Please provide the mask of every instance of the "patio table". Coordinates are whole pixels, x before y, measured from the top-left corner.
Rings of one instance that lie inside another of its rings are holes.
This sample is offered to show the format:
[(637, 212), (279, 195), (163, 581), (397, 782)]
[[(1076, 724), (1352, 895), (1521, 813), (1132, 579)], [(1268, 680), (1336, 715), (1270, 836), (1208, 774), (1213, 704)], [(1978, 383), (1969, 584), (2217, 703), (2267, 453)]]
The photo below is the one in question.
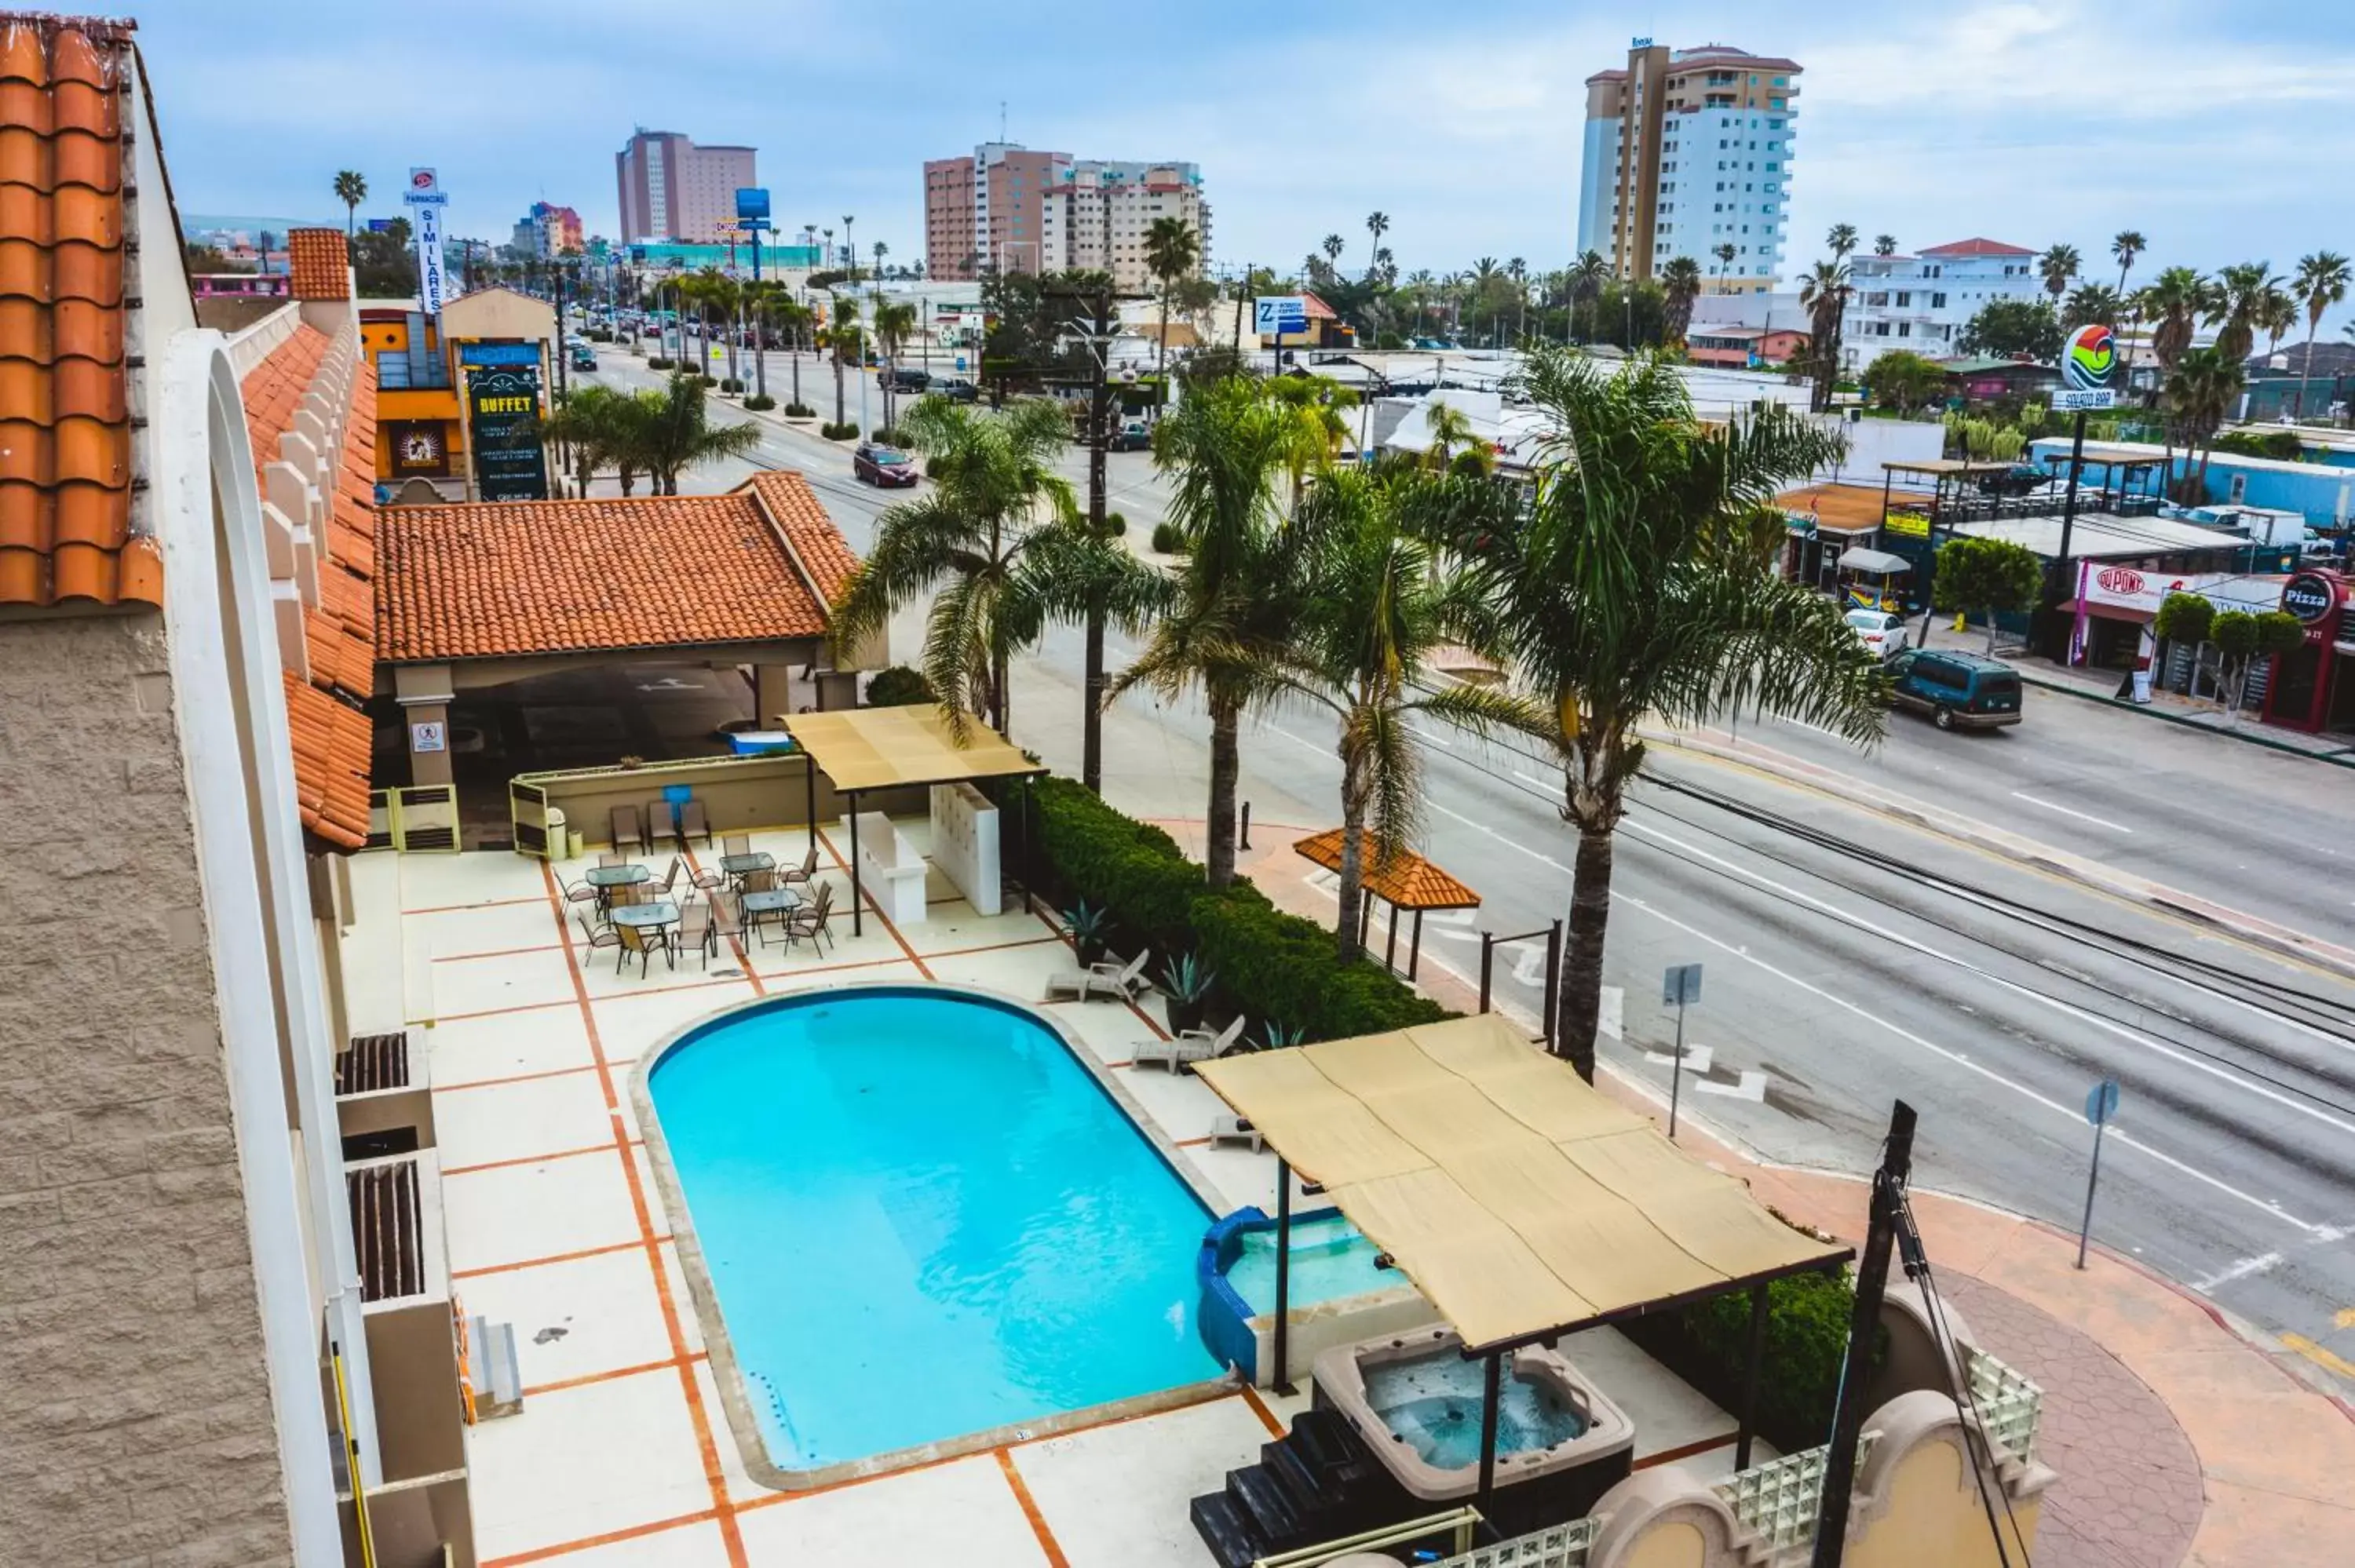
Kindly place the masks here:
[[(651, 935), (657, 934), (664, 928), (677, 924), (680, 917), (677, 904), (667, 900), (658, 900), (651, 903), (621, 906), (611, 911), (610, 919), (616, 927), (629, 927)], [(675, 968), (677, 959), (666, 943), (662, 948), (667, 960)]]
[(774, 869), (775, 862), (773, 855), (766, 852), (753, 852), (743, 854), (723, 854), (719, 861), (720, 870), (730, 878), (739, 878), (752, 872)]
[(651, 880), (651, 872), (645, 865), (633, 863), (620, 865), (593, 867), (585, 872), (585, 881), (596, 890), (601, 911), (611, 912), (613, 888), (634, 885)]
[(741, 896), (740, 906), (748, 926), (757, 931), (764, 917), (773, 916), (780, 921), (802, 906), (802, 900), (797, 892), (790, 888), (774, 888), (746, 893)]

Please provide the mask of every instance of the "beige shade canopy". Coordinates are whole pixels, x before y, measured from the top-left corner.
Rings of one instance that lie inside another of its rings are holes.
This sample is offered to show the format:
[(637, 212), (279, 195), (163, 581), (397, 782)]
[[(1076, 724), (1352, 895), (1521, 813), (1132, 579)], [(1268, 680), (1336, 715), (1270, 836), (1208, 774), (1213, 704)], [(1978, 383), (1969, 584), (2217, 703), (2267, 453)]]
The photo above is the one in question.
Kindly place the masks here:
[(1306, 1181), (1322, 1185), (1347, 1216), (1395, 1263), (1476, 1351), (1551, 1334), (1677, 1298), (1837, 1263), (1850, 1254), (1785, 1225), (1752, 1200), (1742, 1184), (1675, 1147), (1646, 1120), (1603, 1097), (1565, 1062), (1539, 1052), (1505, 1019), (1487, 1013), (1388, 1033), (1198, 1063), (1195, 1071)]
[(976, 719), (969, 722), (965, 743), (959, 746), (942, 710), (932, 704), (796, 715), (783, 719), (784, 726), (839, 791), (848, 792), (896, 786), (919, 785), (1041, 772), (1042, 767)]

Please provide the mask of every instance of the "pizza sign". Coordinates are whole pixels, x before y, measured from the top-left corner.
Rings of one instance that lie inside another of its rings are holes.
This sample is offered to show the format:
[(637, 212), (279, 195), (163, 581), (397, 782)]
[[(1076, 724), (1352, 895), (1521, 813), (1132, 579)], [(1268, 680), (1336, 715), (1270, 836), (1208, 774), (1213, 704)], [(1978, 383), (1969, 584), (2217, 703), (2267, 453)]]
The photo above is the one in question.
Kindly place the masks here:
[(2295, 575), (2283, 586), (2281, 608), (2304, 624), (2311, 625), (2324, 620), (2338, 604), (2338, 589), (2331, 580), (2317, 573), (2307, 572)]

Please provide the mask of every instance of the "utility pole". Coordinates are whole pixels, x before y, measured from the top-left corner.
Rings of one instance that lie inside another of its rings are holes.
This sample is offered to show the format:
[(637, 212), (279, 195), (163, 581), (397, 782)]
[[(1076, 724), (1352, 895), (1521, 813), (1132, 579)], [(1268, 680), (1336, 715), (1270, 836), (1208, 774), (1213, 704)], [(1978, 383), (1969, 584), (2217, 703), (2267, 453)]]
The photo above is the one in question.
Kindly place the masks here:
[(1877, 1341), (1891, 1255), (1902, 1218), (1903, 1195), (1909, 1180), (1916, 1118), (1914, 1109), (1901, 1099), (1894, 1104), (1881, 1165), (1873, 1180), (1866, 1245), (1857, 1271), (1852, 1318), (1825, 1467), (1811, 1563), (1813, 1568), (1840, 1568), (1844, 1553), (1872, 1351)]
[[(1089, 530), (1095, 538), (1103, 538), (1106, 524), (1107, 456), (1111, 404), (1108, 354), (1115, 336), (1111, 293), (1100, 287), (1092, 291), (1091, 320), (1071, 322), (1088, 348), (1092, 370), (1089, 412)], [(1091, 792), (1101, 793), (1102, 729), (1100, 719), (1107, 681), (1103, 613), (1092, 611), (1085, 619), (1083, 689), (1088, 718), (1083, 727), (1082, 784)]]

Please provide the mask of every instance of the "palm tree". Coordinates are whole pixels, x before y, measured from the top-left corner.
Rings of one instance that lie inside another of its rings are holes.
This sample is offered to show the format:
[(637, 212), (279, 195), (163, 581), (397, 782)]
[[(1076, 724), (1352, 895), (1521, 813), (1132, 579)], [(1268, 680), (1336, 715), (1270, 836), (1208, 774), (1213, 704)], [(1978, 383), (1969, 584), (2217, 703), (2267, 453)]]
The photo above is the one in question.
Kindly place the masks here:
[(2117, 291), (2103, 283), (2083, 283), (2071, 291), (2062, 310), (2061, 320), (2063, 331), (2073, 331), (2079, 327), (2095, 323), (2115, 326), (2124, 312), (2124, 302)]
[(855, 297), (837, 294), (831, 296), (826, 324), (820, 335), (832, 359), (836, 395), (836, 427), (847, 424), (845, 380), (846, 366), (862, 359), (863, 340)]
[(1350, 432), (1343, 411), (1359, 407), (1359, 393), (1326, 376), (1303, 376), (1274, 377), (1263, 384), (1263, 391), (1285, 415), (1288, 429), (1284, 464), (1289, 474), (1290, 509), (1296, 512), (1306, 490), (1308, 475), (1327, 473)]
[(1209, 886), (1223, 887), (1234, 879), (1240, 721), (1245, 710), (1269, 696), (1268, 650), (1282, 647), (1291, 630), (1292, 607), (1275, 588), (1290, 579), (1273, 484), (1289, 450), (1291, 421), (1249, 376), (1228, 376), (1194, 389), (1157, 424), (1154, 437), (1155, 465), (1175, 481), (1167, 515), (1188, 546), (1175, 585), (1175, 602), (1137, 661), (1113, 686), (1112, 696), (1141, 683), (1171, 697), (1193, 688), (1202, 692), (1210, 719), (1209, 777), (1205, 828), (1205, 863)]
[(2270, 288), (2261, 301), (2257, 323), (2267, 334), (2269, 358), (2277, 354), (2281, 340), (2296, 328), (2300, 315), (2300, 302), (2284, 288)]
[(1846, 306), (1853, 292), (1850, 271), (1842, 261), (1818, 262), (1801, 281), (1800, 303), (1810, 312), (1811, 352), (1814, 362), (1815, 392), (1810, 405), (1817, 413), (1828, 410), (1838, 365), (1841, 329)]
[(754, 366), (755, 395), (766, 399), (765, 356), (771, 323), (782, 307), (790, 304), (790, 291), (784, 283), (774, 279), (740, 284), (742, 298), (751, 313), (753, 336), (752, 359)]
[(1423, 713), (1485, 735), (1498, 725), (1527, 730), (1543, 718), (1525, 699), (1490, 688), (1463, 685), (1420, 690), (1418, 678), (1443, 643), (1465, 641), (1478, 620), (1459, 577), (1444, 571), (1436, 551), (1404, 523), (1423, 492), (1444, 505), (1445, 482), (1421, 478), (1390, 480), (1359, 469), (1329, 473), (1294, 514), (1286, 561), (1298, 582), (1291, 595), (1299, 610), (1289, 644), (1271, 651), (1272, 683), (1328, 710), (1337, 721), (1342, 838), (1337, 946), (1344, 963), (1358, 958), (1364, 876), (1409, 847), (1421, 814), (1421, 753), (1409, 717)]
[(1665, 291), (1665, 315), (1664, 336), (1668, 341), (1681, 346), (1688, 334), (1695, 301), (1701, 291), (1702, 276), (1699, 263), (1691, 257), (1679, 255), (1670, 258), (1661, 269), (1661, 278)]
[(2296, 299), (2304, 305), (2308, 328), (2301, 373), (2300, 402), (2301, 413), (2305, 389), (2304, 383), (2311, 378), (2311, 355), (2319, 323), (2328, 308), (2346, 300), (2350, 285), (2350, 261), (2344, 254), (2320, 250), (2300, 259), (2293, 285)]
[(1146, 563), (1125, 546), (1107, 522), (1085, 512), (1058, 518), (1038, 533), (1026, 554), (1023, 577), (1029, 592), (1050, 614), (1081, 622), (1083, 641), (1082, 783), (1090, 791), (1102, 792), (1102, 724), (1109, 683), (1105, 660), (1107, 632), (1115, 628), (1130, 637), (1140, 635), (1173, 599), (1173, 584), (1167, 575)]
[(1375, 265), (1379, 265), (1382, 237), (1391, 228), (1391, 220), (1386, 213), (1377, 210), (1367, 216), (1366, 224), (1376, 256)]
[(630, 438), (638, 463), (648, 471), (656, 494), (677, 495), (679, 473), (702, 462), (749, 456), (758, 446), (762, 432), (753, 422), (710, 426), (702, 384), (688, 372), (674, 372), (662, 390), (640, 394), (645, 399), (643, 427)]
[(578, 493), (584, 497), (597, 470), (610, 466), (617, 469), (623, 495), (632, 494), (641, 458), (648, 407), (639, 399), (650, 399), (657, 406), (664, 401), (661, 394), (646, 390), (634, 396), (600, 384), (577, 385), (557, 402), (551, 414), (539, 424), (543, 442), (568, 450)]
[(1425, 455), (1426, 461), (1433, 470), (1444, 471), (1448, 468), (1457, 447), (1472, 450), (1477, 445), (1477, 434), (1469, 418), (1462, 410), (1444, 402), (1430, 405), (1425, 415), (1429, 443)]
[(1477, 641), (1499, 652), (1541, 715), (1530, 731), (1552, 747), (1564, 771), (1561, 815), (1578, 832), (1566, 954), (1557, 1000), (1558, 1047), (1592, 1079), (1609, 910), (1614, 832), (1644, 752), (1636, 726), (1650, 719), (1682, 726), (1745, 708), (1791, 716), (1866, 744), (1881, 735), (1886, 676), (1845, 624), (1838, 603), (1710, 546), (1735, 523), (1753, 516), (1786, 485), (1837, 459), (1844, 445), (1839, 436), (1777, 406), (1730, 426), (1700, 421), (1673, 367), (1653, 358), (1627, 362), (1614, 373), (1560, 350), (1536, 350), (1518, 389), (1549, 415), (1560, 433), (1544, 454), (1529, 496), (1487, 486), (1467, 492), (1465, 520), (1453, 530), (1475, 600), (1487, 607)]
[(1180, 280), (1194, 274), (1200, 258), (1198, 230), (1178, 217), (1156, 217), (1147, 228), (1144, 245), (1146, 267), (1156, 282), (1159, 295), (1159, 331), (1156, 341), (1156, 377), (1165, 387), (1167, 333), (1172, 291)]
[(1346, 238), (1337, 232), (1329, 232), (1322, 240), (1319, 247), (1329, 267), (1337, 262), (1346, 248)]
[(1512, 280), (1518, 308), (1517, 338), (1527, 338), (1528, 282), (1529, 270), (1525, 258), (1516, 256), (1509, 259), (1505, 267), (1506, 275)]
[(2280, 291), (2281, 281), (2271, 275), (2269, 262), (2259, 261), (2232, 265), (2220, 270), (2215, 288), (2207, 308), (2208, 320), (2222, 324), (2214, 346), (2236, 366), (2245, 361), (2251, 353), (2254, 336), (2269, 313), (2271, 294)]
[(849, 266), (849, 281), (855, 285), (858, 278), (858, 270), (857, 266), (858, 255), (852, 231), (856, 217), (852, 215), (845, 215), (842, 220), (845, 238), (845, 248)]
[(368, 197), (368, 185), (365, 176), (357, 171), (343, 170), (335, 175), (332, 184), (333, 194), (347, 209), (347, 248), (356, 234), (356, 207)]
[[(1611, 277), (1611, 265), (1597, 250), (1590, 249), (1581, 255), (1572, 270), (1571, 290), (1572, 313), (1574, 319), (1579, 304), (1587, 304), (1590, 308), (1587, 330), (1580, 335), (1588, 339), (1597, 335), (1593, 329), (1592, 307), (1599, 299), (1605, 284)], [(1732, 247), (1724, 247), (1730, 261)]]
[(2199, 504), (2206, 499), (2205, 481), (2213, 439), (2246, 380), (2241, 357), (2226, 355), (2221, 346), (2186, 351), (2176, 365), (2161, 394), (2170, 437), (2184, 446), (2188, 455), (2196, 447), (2200, 451), (2198, 469), (2186, 474), (2177, 498), (2187, 504)]
[(2127, 295), (2127, 277), (2135, 261), (2147, 247), (2145, 238), (2139, 231), (2130, 229), (2118, 232), (2114, 238), (2110, 252), (2121, 266), (2117, 291), (2122, 298)]
[(884, 260), (889, 252), (888, 242), (878, 240), (871, 246), (871, 252), (875, 259), (875, 275), (879, 283), (882, 280)]
[(799, 373), (804, 339), (815, 322), (815, 312), (794, 298), (785, 284), (778, 283), (772, 285), (777, 291), (768, 307), (771, 317), (783, 331), (790, 346), (791, 359), (791, 401), (794, 408), (806, 407), (802, 403)]
[[(873, 306), (871, 327), (886, 365), (896, 365), (901, 349), (917, 330), (917, 306), (905, 302), (879, 302)], [(882, 387), (886, 427), (897, 429), (894, 415), (895, 397), (890, 378), (886, 377)]]
[(1724, 275), (1735, 259), (1737, 252), (1736, 247), (1731, 242), (1722, 242), (1714, 248), (1711, 253), (1719, 264), (1717, 274), (1721, 293), (1722, 291)]
[(1859, 241), (1859, 230), (1852, 225), (1845, 222), (1834, 225), (1828, 234), (1827, 245), (1833, 251), (1835, 261), (1843, 263), (1856, 249)]
[(1077, 517), (1073, 489), (1054, 465), (1071, 439), (1071, 418), (1051, 399), (1017, 398), (994, 413), (926, 396), (909, 413), (902, 439), (929, 456), (930, 489), (919, 498), (894, 507), (878, 518), (872, 548), (834, 608), (830, 635), (837, 650), (847, 650), (882, 632), (896, 611), (930, 597), (922, 666), (961, 739), (977, 714), (1003, 735), (1010, 723), (1010, 656), (1039, 636), (1049, 611), (1025, 558), (1046, 530)]
[(1894, 235), (1883, 232), (1876, 236), (1873, 248), (1874, 254), (1879, 257), (1891, 257), (1896, 254), (1898, 248), (1898, 241)]
[(2057, 242), (2038, 259), (2043, 286), (2057, 306), (2067, 291), (2071, 281), (2082, 270), (2081, 256), (2073, 246)]
[(2166, 269), (2137, 294), (2138, 308), (2152, 323), (2151, 350), (2162, 374), (2170, 372), (2188, 349), (2199, 323), (2214, 311), (2215, 285), (2192, 268), (2179, 266)]

